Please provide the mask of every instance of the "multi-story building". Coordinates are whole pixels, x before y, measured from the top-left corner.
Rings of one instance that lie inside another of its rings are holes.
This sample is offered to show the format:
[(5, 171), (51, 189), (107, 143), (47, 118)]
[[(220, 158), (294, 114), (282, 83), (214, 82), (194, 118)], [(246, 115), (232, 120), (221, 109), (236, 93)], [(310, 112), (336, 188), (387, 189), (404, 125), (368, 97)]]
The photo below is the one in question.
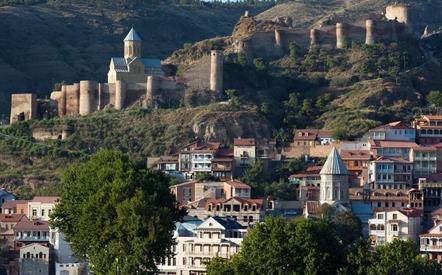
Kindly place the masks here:
[(251, 197), (251, 187), (248, 185), (244, 183), (239, 180), (232, 180), (224, 182), (224, 194), (226, 199), (229, 199), (235, 197), (245, 199), (250, 199)]
[(276, 141), (272, 139), (270, 140), (266, 139), (242, 138), (234, 138), (234, 149), (233, 154), (235, 162), (235, 167), (238, 173), (242, 173), (246, 168), (255, 163), (256, 160), (260, 160), (264, 163), (266, 170), (272, 161), (277, 159)]
[(409, 161), (399, 158), (389, 157), (385, 157), (381, 156), (376, 159), (369, 162), (368, 177), (370, 182), (374, 183), (376, 189), (405, 189), (411, 187), (413, 182), (413, 163)]
[(172, 248), (176, 256), (164, 260), (158, 266), (160, 273), (170, 275), (175, 274), (190, 275), (205, 274), (206, 270), (206, 264), (212, 258), (216, 256), (228, 259), (238, 252), (242, 241), (247, 231), (247, 230), (238, 223), (230, 219), (226, 219), (218, 217), (212, 217), (201, 223), (193, 221), (189, 224), (183, 223), (178, 223), (174, 236), (176, 240), (176, 245)]
[(379, 156), (388, 157), (401, 158), (405, 160), (409, 160), (411, 148), (418, 147), (417, 143), (410, 141), (393, 141), (373, 140), (369, 140), (370, 144), (370, 150), (374, 158), (381, 157)]
[(320, 184), (321, 180), (320, 173), (322, 166), (309, 166), (304, 172), (291, 175), (289, 178), (289, 182), (296, 188), (298, 192), (296, 192), (297, 196), (292, 199), (303, 202), (310, 201), (319, 201)]
[(439, 222), (433, 226), (428, 232), (420, 235), (420, 249), (421, 253), (428, 255), (429, 259), (437, 260), (437, 262), (442, 263), (442, 223)]
[(379, 209), (375, 211), (373, 219), (369, 219), (369, 235), (374, 246), (382, 245), (391, 242), (395, 239), (401, 239), (405, 240), (410, 239), (416, 243), (419, 243), (419, 234), (422, 229), (421, 223), (422, 211), (417, 209), (409, 208), (400, 208), (402, 209), (388, 210), (381, 210)]
[(59, 197), (53, 196), (37, 196), (32, 199), (32, 200), (28, 202), (28, 210), (27, 215), (29, 219), (37, 219), (45, 221), (48, 221), (52, 212), (56, 205), (59, 201)]
[(13, 249), (14, 245), (14, 231), (13, 229), (16, 224), (22, 220), (28, 220), (26, 216), (23, 214), (0, 214), (0, 237), (2, 240), (6, 240), (8, 245), (9, 249)]
[(51, 249), (46, 245), (41, 244), (37, 243), (31, 243), (20, 248), (19, 269), (20, 274), (45, 275), (49, 275), (50, 251)]
[(45, 221), (35, 220), (25, 220), (23, 219), (17, 223), (13, 228), (14, 232), (14, 236), (15, 248), (20, 247), (32, 243), (38, 243), (45, 244), (49, 243), (49, 222)]
[(6, 214), (23, 214), (27, 215), (28, 213), (28, 204), (29, 200), (9, 200), (11, 201), (7, 201), (2, 205), (1, 209), (1, 213)]
[(234, 155), (235, 165), (237, 169), (244, 169), (255, 163), (256, 157), (256, 143), (255, 139), (251, 138), (235, 138), (234, 141)]
[(152, 168), (153, 169), (162, 171), (166, 173), (167, 174), (174, 176), (178, 176), (179, 170), (179, 156), (177, 155), (170, 155), (172, 156), (168, 156), (154, 157), (153, 158), (149, 157), (147, 161), (148, 163), (148, 168)]
[(383, 125), (377, 127), (369, 130), (368, 134), (368, 138), (375, 140), (400, 141), (408, 141), (415, 142), (416, 138), (416, 129), (412, 128), (400, 121), (396, 121)]
[(417, 139), (420, 145), (428, 145), (437, 144), (442, 142), (442, 115), (423, 115), (413, 121), (412, 126), (416, 129), (417, 133)]
[(410, 151), (410, 155), (409, 159), (413, 164), (413, 175), (415, 179), (427, 177), (437, 172), (438, 159), (437, 158), (437, 147), (427, 147), (419, 146), (417, 147), (413, 147)]
[(361, 186), (368, 181), (368, 165), (370, 160), (372, 160), (370, 151), (366, 150), (341, 150), (341, 157), (345, 164), (350, 175), (350, 180), (353, 186)]
[(326, 157), (332, 148), (333, 146), (337, 146), (332, 138), (332, 131), (323, 129), (296, 129), (293, 139), (289, 147), (284, 149), (282, 153), (285, 157), (290, 158), (297, 158), (306, 156), (317, 157)]
[(207, 200), (206, 204), (204, 209), (189, 209), (189, 215), (196, 216), (201, 219), (205, 219), (208, 217), (218, 216), (232, 219), (244, 226), (248, 226), (264, 220), (265, 214), (265, 210), (264, 199), (244, 199), (236, 197), (232, 197), (232, 198), (224, 200), (215, 200), (211, 199)]

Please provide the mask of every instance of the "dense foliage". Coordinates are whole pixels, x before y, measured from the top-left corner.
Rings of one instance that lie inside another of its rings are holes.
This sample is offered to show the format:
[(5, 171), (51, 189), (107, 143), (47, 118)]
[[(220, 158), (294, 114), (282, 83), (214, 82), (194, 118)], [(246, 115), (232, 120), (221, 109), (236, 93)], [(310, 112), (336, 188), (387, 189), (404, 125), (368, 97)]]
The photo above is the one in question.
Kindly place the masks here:
[[(368, 243), (360, 238), (360, 229), (352, 226), (354, 217), (337, 215), (336, 220), (320, 219), (322, 220), (301, 219), (287, 222), (279, 218), (267, 218), (265, 223), (259, 224), (248, 233), (242, 244), (241, 250), (229, 260), (214, 257), (207, 267), (208, 275), (247, 274), (350, 274), (354, 275), (371, 274), (387, 275), (400, 274), (442, 274), (441, 266), (425, 257), (418, 255), (418, 249), (412, 241), (394, 240), (393, 242), (379, 248), (374, 252), (370, 252)], [(350, 231), (354, 238), (347, 238)]]
[(53, 225), (61, 230), (71, 244), (75, 254), (87, 259), (95, 274), (116, 274), (117, 270), (122, 274), (135, 274), (140, 271), (155, 270), (155, 263), (171, 254), (171, 248), (173, 244), (172, 234), (176, 223), (183, 215), (182, 211), (177, 208), (175, 200), (169, 189), (169, 178), (160, 172), (137, 167), (126, 157), (120, 153), (109, 151), (100, 151), (87, 162), (71, 166), (64, 171), (63, 178), (63, 184), (61, 194), (61, 201), (57, 206), (52, 216)]

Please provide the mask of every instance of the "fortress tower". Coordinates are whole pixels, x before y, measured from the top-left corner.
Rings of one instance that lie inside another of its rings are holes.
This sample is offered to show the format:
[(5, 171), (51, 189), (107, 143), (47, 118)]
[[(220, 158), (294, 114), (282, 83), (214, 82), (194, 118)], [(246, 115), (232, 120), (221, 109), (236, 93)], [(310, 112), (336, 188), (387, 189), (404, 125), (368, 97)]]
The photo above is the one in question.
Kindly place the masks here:
[(142, 41), (140, 37), (136, 31), (132, 28), (124, 40), (124, 57), (126, 60), (138, 57), (139, 59), (141, 56), (141, 43)]
[(314, 48), (317, 47), (317, 30), (315, 29), (311, 29), (310, 32), (310, 48)]
[(98, 82), (86, 80), (88, 81), (80, 81), (80, 88), (79, 109), (79, 114), (82, 115), (86, 115), (96, 111), (96, 107), (94, 107), (96, 93), (97, 87), (97, 83)]
[(345, 39), (344, 35), (343, 24), (341, 23), (336, 23), (336, 48), (340, 49), (345, 48)]
[(212, 50), (211, 53), (211, 60), (210, 81), (210, 90), (214, 92), (222, 92), (223, 90), (223, 68), (224, 58), (223, 51), (221, 50)]
[(374, 36), (374, 29), (373, 31), (374, 26), (373, 24), (373, 20), (368, 19), (367, 21), (366, 19), (366, 37), (365, 44), (370, 45), (374, 45), (375, 41)]

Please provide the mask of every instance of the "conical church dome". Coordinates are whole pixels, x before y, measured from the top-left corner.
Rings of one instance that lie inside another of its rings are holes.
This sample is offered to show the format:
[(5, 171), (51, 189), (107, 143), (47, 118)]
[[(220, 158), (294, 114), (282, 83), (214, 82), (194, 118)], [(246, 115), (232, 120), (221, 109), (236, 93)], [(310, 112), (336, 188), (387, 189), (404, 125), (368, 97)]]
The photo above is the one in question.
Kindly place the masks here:
[(323, 167), (320, 172), (321, 176), (322, 174), (333, 175), (347, 175), (349, 174), (347, 169), (345, 165), (336, 148), (334, 147), (333, 147)]

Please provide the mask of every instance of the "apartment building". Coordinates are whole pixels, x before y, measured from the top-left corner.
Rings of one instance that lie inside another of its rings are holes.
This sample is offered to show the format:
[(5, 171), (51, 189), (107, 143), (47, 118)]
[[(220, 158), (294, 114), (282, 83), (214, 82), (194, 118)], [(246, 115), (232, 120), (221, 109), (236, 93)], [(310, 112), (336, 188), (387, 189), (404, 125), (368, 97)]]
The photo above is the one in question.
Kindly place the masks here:
[(45, 221), (33, 220), (21, 220), (13, 227), (14, 235), (15, 248), (18, 248), (28, 244), (34, 243), (49, 244), (49, 222)]
[(423, 115), (412, 122), (412, 127), (416, 129), (417, 133), (417, 140), (420, 144), (424, 145), (428, 145), (437, 144), (442, 142), (442, 115)]
[(429, 258), (437, 261), (438, 263), (442, 263), (442, 222), (437, 222), (432, 228), (427, 231), (429, 232), (420, 235), (420, 250), (422, 254), (428, 255)]
[(387, 157), (381, 156), (376, 159), (369, 162), (368, 173), (369, 182), (375, 183), (377, 189), (405, 189), (411, 187), (413, 182), (413, 163), (407, 160), (401, 159), (403, 158)]
[(340, 154), (343, 161), (346, 166), (350, 176), (350, 181), (353, 186), (361, 186), (368, 181), (368, 166), (370, 159), (372, 161), (371, 152), (367, 150), (341, 150)]
[(174, 237), (176, 240), (176, 244), (172, 249), (175, 253), (175, 257), (165, 259), (157, 265), (161, 274), (170, 275), (174, 274), (191, 275), (198, 275), (206, 273), (206, 264), (212, 258), (216, 256), (228, 259), (238, 252), (242, 241), (247, 231), (247, 230), (238, 223), (232, 220), (218, 217), (212, 217), (203, 222), (199, 221), (192, 221), (181, 223), (177, 223)]
[(401, 158), (405, 160), (409, 160), (411, 148), (418, 147), (417, 143), (410, 141), (395, 141), (373, 140), (369, 140), (370, 144), (370, 150), (374, 158), (380, 157), (381, 156), (386, 157)]
[(32, 199), (32, 200), (28, 202), (28, 209), (27, 214), (28, 218), (33, 220), (37, 219), (45, 221), (49, 221), (50, 220), (50, 216), (55, 206), (59, 202), (60, 198), (55, 196), (37, 196)]
[(369, 130), (368, 134), (368, 138), (375, 140), (398, 141), (408, 141), (415, 142), (416, 138), (416, 129), (409, 126), (400, 121), (396, 121), (383, 125), (377, 127)]
[(1, 213), (6, 214), (23, 214), (27, 215), (28, 213), (28, 204), (29, 200), (9, 200), (11, 201), (7, 201), (2, 205), (1, 209)]
[(395, 239), (410, 240), (414, 241), (415, 243), (419, 243), (419, 234), (422, 229), (421, 223), (423, 211), (412, 208), (402, 208), (400, 209), (391, 210), (385, 209), (383, 210), (379, 209), (374, 212), (374, 218), (368, 220), (369, 228), (369, 235), (373, 245), (376, 246), (391, 242)]

